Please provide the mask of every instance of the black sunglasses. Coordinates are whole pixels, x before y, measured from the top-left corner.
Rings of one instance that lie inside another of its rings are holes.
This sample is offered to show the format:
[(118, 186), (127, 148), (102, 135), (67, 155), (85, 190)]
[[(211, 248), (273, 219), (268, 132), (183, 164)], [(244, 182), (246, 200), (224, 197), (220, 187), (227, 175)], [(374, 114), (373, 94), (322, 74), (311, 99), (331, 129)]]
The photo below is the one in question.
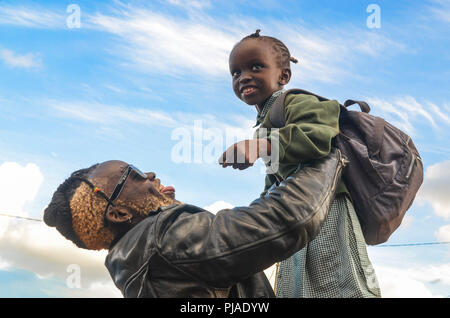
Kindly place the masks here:
[(86, 183), (91, 187), (94, 192), (102, 196), (108, 203), (105, 209), (104, 214), (105, 216), (111, 204), (114, 207), (114, 202), (119, 196), (131, 172), (133, 172), (139, 177), (143, 179), (147, 179), (149, 177), (144, 173), (134, 166), (130, 164), (127, 167), (119, 180), (112, 193), (110, 197), (109, 197), (102, 191), (97, 187), (92, 184), (89, 180), (80, 177), (76, 175), (73, 175), (72, 178), (77, 179)]
[(143, 179), (147, 179), (148, 177), (147, 175), (134, 166), (132, 165), (128, 165), (128, 166), (119, 180), (113, 192), (109, 198), (108, 199), (108, 203), (105, 210), (104, 214), (106, 215), (110, 205), (114, 206), (113, 202), (118, 198), (131, 172), (134, 172), (137, 176), (142, 178)]

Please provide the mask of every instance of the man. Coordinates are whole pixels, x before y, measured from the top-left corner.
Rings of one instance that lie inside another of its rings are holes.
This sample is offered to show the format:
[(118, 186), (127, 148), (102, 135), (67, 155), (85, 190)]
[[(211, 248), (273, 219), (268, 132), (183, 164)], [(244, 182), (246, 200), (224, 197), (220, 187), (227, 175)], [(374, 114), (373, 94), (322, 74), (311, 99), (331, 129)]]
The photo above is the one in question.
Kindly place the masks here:
[(287, 258), (302, 248), (317, 235), (330, 207), (345, 162), (339, 150), (333, 150), (329, 156), (303, 168), (277, 187), (273, 187), (266, 195), (252, 202), (249, 206), (222, 210), (215, 215), (198, 207), (176, 202), (173, 187), (163, 187), (154, 173), (143, 173), (133, 166), (120, 161), (109, 161), (75, 172), (58, 188), (44, 214), (44, 220), (47, 225), (56, 227), (59, 232), (80, 247), (90, 249), (110, 249), (105, 263), (116, 285), (126, 297), (273, 297), (274, 293), (267, 279), (262, 271), (276, 262)]

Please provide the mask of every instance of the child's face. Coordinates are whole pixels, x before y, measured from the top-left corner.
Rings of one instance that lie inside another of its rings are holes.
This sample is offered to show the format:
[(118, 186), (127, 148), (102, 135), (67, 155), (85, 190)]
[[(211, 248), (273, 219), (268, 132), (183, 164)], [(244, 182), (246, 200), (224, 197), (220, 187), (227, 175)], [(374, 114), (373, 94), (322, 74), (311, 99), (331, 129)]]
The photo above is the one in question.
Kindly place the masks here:
[(233, 89), (237, 97), (249, 105), (257, 105), (261, 108), (265, 101), (276, 91), (280, 90), (289, 82), (291, 74), (289, 68), (280, 68), (277, 63), (276, 57), (269, 43), (254, 39), (248, 39), (241, 43), (230, 52), (229, 65), (232, 78)]

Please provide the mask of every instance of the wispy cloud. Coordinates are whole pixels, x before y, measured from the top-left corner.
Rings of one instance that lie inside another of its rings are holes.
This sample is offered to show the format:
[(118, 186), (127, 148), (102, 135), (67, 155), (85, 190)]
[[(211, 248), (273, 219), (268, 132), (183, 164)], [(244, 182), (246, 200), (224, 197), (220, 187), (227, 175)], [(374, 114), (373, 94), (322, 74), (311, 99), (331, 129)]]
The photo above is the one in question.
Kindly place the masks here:
[[(67, 15), (64, 11), (58, 12), (35, 6), (15, 6), (0, 4), (0, 25), (9, 25), (36, 28), (60, 28), (65, 27), (65, 20)], [(64, 6), (63, 10), (65, 10)]]
[(174, 18), (145, 9), (126, 8), (119, 15), (113, 16), (98, 13), (90, 17), (89, 21), (94, 28), (116, 35), (121, 41), (121, 47), (113, 52), (118, 53), (130, 64), (144, 71), (163, 72), (173, 75), (189, 72), (196, 74), (217, 75), (228, 74), (228, 54), (238, 37), (225, 32), (216, 27), (192, 21), (187, 18)]
[[(369, 57), (374, 58), (404, 50), (403, 45), (380, 33), (369, 32), (367, 29), (343, 27), (315, 29), (298, 24), (294, 25), (278, 20), (267, 20), (263, 22), (249, 17), (230, 17), (214, 19), (199, 12), (188, 17), (173, 17), (147, 9), (124, 6), (119, 10), (115, 10), (113, 14), (98, 13), (88, 17), (88, 27), (114, 34), (118, 37), (120, 46), (110, 52), (126, 60), (128, 64), (147, 72), (163, 72), (173, 75), (190, 73), (202, 76), (228, 76), (228, 56), (235, 43), (258, 27), (264, 29), (263, 33), (277, 37), (284, 41), (291, 51), (292, 55), (300, 59), (300, 64), (295, 67), (295, 77), (303, 81), (336, 82), (343, 76), (355, 76), (352, 70), (358, 57)], [(243, 22), (229, 23), (230, 19)], [(185, 6), (193, 6), (184, 2)]]
[(0, 60), (6, 65), (15, 68), (38, 68), (42, 67), (42, 60), (38, 54), (31, 53), (27, 53), (22, 55), (18, 54), (13, 51), (6, 49), (0, 49)]
[[(290, 23), (273, 19), (262, 21), (246, 16), (233, 16), (213, 18), (201, 10), (211, 6), (210, 0), (192, 0), (188, 1), (170, 0), (167, 4), (182, 8), (188, 13), (187, 17), (173, 16), (145, 7), (139, 7), (118, 2), (116, 7), (108, 11), (107, 7), (101, 12), (93, 13), (82, 11), (83, 28), (93, 29), (113, 34), (119, 39), (109, 50), (111, 54), (117, 56), (121, 65), (145, 72), (170, 74), (174, 76), (192, 74), (199, 76), (228, 76), (228, 56), (234, 44), (244, 36), (254, 31), (256, 27), (263, 29), (263, 33), (277, 37), (284, 41), (290, 49), (292, 54), (301, 61), (295, 68), (293, 83), (300, 78), (303, 84), (308, 81), (327, 82), (337, 82), (344, 76), (354, 77), (357, 72), (352, 72), (359, 57), (377, 57), (403, 50), (404, 46), (380, 32), (375, 33), (363, 28), (343, 26), (319, 28), (307, 27), (298, 22)], [(65, 28), (66, 13), (31, 7), (0, 6), (0, 24), (42, 28)], [(236, 22), (230, 24), (230, 19)]]
[(427, 102), (427, 104), (435, 115), (437, 115), (439, 119), (441, 119), (444, 123), (449, 124), (450, 124), (450, 109), (447, 108), (449, 107), (443, 106), (445, 107), (441, 108), (435, 104), (431, 102)]
[(433, 0), (432, 2), (436, 5), (429, 8), (435, 18), (447, 23), (450, 23), (450, 1), (446, 0)]
[(294, 80), (298, 78), (302, 83), (310, 81), (325, 82), (339, 82), (344, 78), (354, 78), (359, 76), (355, 70), (361, 61), (368, 58), (372, 59), (381, 57), (403, 51), (405, 47), (402, 43), (395, 41), (388, 36), (380, 32), (376, 33), (371, 32), (367, 29), (350, 26), (344, 26), (316, 28), (307, 27), (300, 25), (291, 25), (274, 21), (267, 31), (282, 35), (293, 56), (299, 59), (299, 64), (293, 68)]
[(110, 125), (120, 123), (125, 123), (139, 124), (148, 126), (171, 127), (177, 126), (177, 122), (168, 114), (163, 112), (140, 108), (133, 108), (102, 104), (94, 102), (72, 102), (52, 100), (49, 100), (43, 103), (50, 107), (56, 112), (55, 115), (78, 120), (99, 124)]
[(434, 130), (438, 131), (450, 125), (449, 114), (444, 110), (440, 108), (430, 101), (418, 102), (413, 96), (405, 96), (401, 97), (396, 97), (391, 100), (370, 97), (365, 100), (372, 106), (372, 112), (377, 115), (381, 116), (396, 126), (412, 136), (417, 136), (417, 123), (424, 124), (424, 121), (428, 123)]
[(169, 3), (173, 5), (180, 6), (187, 9), (197, 9), (195, 10), (206, 8), (211, 6), (211, 2), (208, 0), (168, 0)]
[[(193, 129), (202, 129), (213, 128), (217, 131), (222, 133), (226, 132), (235, 137), (251, 138), (253, 131), (254, 120), (243, 116), (229, 116), (225, 118), (218, 118), (214, 115), (185, 112), (173, 112), (151, 109), (127, 107), (126, 106), (101, 104), (96, 102), (47, 100), (41, 103), (51, 108), (50, 116), (57, 116), (89, 123), (102, 125), (109, 127), (119, 124), (123, 125), (130, 124), (138, 124), (144, 126), (154, 127), (158, 129), (162, 127), (170, 129), (182, 128)], [(194, 127), (194, 122), (199, 122), (202, 126)]]

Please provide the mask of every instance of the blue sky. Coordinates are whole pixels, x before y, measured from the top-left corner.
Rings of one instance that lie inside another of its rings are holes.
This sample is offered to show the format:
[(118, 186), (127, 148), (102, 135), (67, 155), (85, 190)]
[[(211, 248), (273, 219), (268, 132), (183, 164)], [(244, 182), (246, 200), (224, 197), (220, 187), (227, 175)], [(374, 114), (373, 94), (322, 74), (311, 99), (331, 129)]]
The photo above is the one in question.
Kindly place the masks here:
[[(105, 160), (118, 159), (132, 163), (144, 170), (156, 172), (164, 184), (176, 186), (178, 200), (214, 210), (230, 206), (246, 205), (258, 196), (263, 187), (262, 163), (242, 172), (221, 168), (213, 159), (231, 144), (227, 138), (251, 137), (256, 111), (237, 99), (231, 89), (231, 78), (227, 68), (228, 54), (236, 41), (260, 28), (262, 34), (274, 36), (283, 41), (300, 63), (292, 66), (293, 77), (287, 88), (300, 87), (342, 102), (349, 98), (369, 101), (374, 114), (381, 116), (411, 135), (421, 153), (425, 167), (425, 181), (403, 224), (387, 244), (450, 241), (450, 148), (450, 98), (447, 91), (450, 86), (450, 0), (410, 1), (266, 1), (159, 0), (148, 1), (0, 1), (0, 213), (39, 218), (57, 186), (73, 171)], [(104, 254), (78, 250), (41, 223), (0, 217), (0, 297), (86, 297), (119, 296), (102, 265)], [(368, 247), (385, 296), (400, 297), (445, 297), (450, 295), (450, 244), (420, 247)], [(67, 288), (69, 264), (79, 264), (81, 269), (81, 288)], [(375, 3), (380, 10), (380, 28), (370, 28), (367, 20), (374, 13), (366, 8)], [(191, 148), (181, 163), (174, 152), (181, 141), (181, 133)], [(68, 10), (73, 3), (79, 7), (79, 28), (71, 19), (76, 11)]]

